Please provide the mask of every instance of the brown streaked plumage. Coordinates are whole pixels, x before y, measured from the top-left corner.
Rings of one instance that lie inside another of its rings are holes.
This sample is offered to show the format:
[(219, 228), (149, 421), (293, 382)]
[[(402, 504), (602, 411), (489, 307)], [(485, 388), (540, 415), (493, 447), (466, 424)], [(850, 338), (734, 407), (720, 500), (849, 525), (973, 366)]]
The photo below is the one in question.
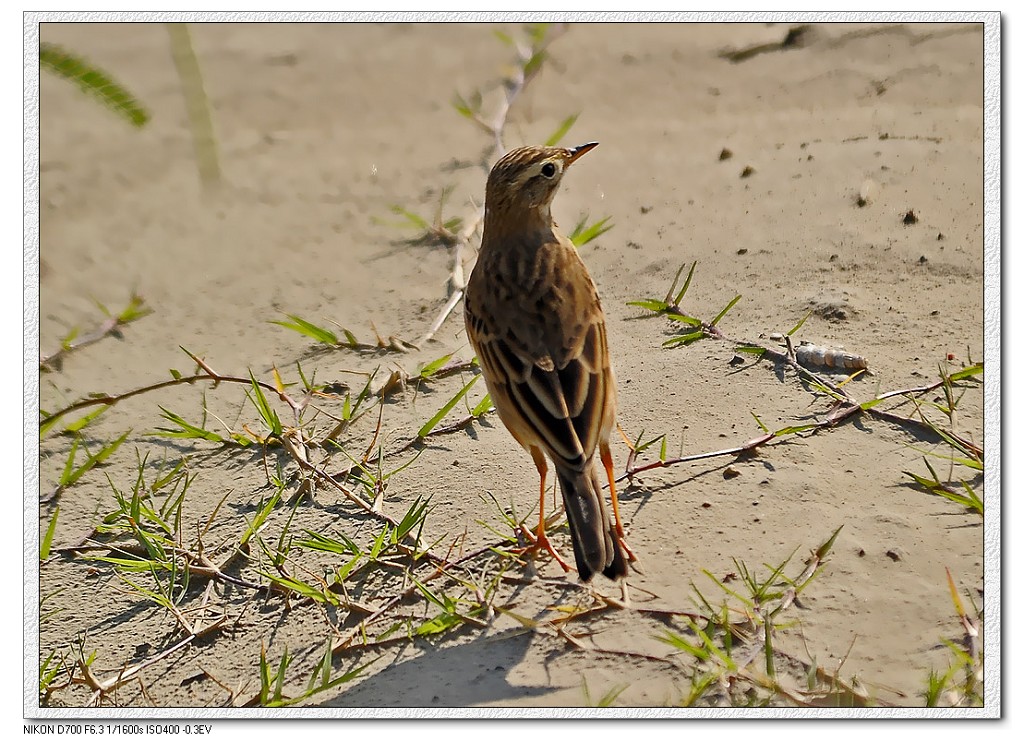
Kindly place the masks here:
[[(575, 247), (551, 219), (550, 206), (566, 168), (597, 144), (591, 143), (572, 148), (524, 147), (508, 152), (493, 166), (487, 182), (483, 236), (479, 256), (466, 289), (465, 314), (468, 337), (478, 357), (489, 392), (500, 417), (514, 438), (530, 452), (541, 478), (540, 518), (535, 547), (545, 547), (567, 571), (568, 567), (547, 540), (544, 530), (544, 492), (548, 457), (560, 482), (578, 573), (585, 582), (597, 571), (612, 579), (625, 576), (628, 563), (636, 560), (625, 545), (614, 485), (609, 439), (615, 426), (616, 390), (608, 349), (604, 315), (595, 286)], [(597, 473), (598, 453), (609, 478), (615, 524), (611, 525)]]

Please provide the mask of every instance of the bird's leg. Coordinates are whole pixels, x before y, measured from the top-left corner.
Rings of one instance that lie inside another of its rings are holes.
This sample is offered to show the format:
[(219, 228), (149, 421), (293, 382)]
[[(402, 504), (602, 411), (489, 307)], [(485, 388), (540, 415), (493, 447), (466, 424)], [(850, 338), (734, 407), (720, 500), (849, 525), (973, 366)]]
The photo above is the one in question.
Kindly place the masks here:
[(524, 552), (535, 552), (541, 549), (547, 550), (564, 571), (568, 572), (572, 569), (561, 557), (550, 542), (546, 535), (546, 525), (544, 511), (546, 476), (548, 468), (543, 452), (538, 447), (531, 447), (530, 451), (539, 474), (540, 480), (539, 523), (535, 533), (528, 530), (523, 531), (533, 541), (533, 545), (529, 546)]
[(613, 514), (615, 522), (615, 533), (618, 540), (629, 560), (635, 567), (640, 561), (631, 550), (625, 540), (625, 534), (620, 515), (614, 473), (614, 467), (610, 449), (607, 443), (601, 442), (600, 447), (600, 453), (609, 483)]

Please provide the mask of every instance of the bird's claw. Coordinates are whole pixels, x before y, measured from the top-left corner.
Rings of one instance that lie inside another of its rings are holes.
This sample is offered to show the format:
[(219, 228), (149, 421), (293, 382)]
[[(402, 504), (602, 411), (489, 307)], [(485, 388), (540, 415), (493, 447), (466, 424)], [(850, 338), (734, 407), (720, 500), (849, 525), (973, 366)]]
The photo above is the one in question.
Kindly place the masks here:
[(531, 541), (530, 545), (515, 550), (516, 553), (522, 555), (531, 554), (535, 554), (539, 551), (543, 550), (549, 553), (553, 558), (566, 573), (570, 572), (572, 568), (560, 555), (547, 537), (543, 529), (538, 528), (539, 532), (534, 532), (524, 527), (521, 531), (527, 539)]

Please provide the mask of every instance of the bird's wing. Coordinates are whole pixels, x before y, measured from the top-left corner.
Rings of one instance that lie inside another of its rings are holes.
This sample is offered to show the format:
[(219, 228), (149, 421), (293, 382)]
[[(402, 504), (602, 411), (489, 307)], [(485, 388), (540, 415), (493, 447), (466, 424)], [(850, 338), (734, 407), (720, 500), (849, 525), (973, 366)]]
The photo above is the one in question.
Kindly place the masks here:
[[(490, 312), (467, 296), (467, 325), (494, 403), (505, 424), (520, 443), (526, 446), (538, 444), (555, 460), (574, 467), (582, 466), (595, 450), (609, 415), (608, 404), (614, 404), (614, 391), (608, 354), (604, 318), (591, 280), (573, 250), (570, 261), (559, 274), (560, 282), (571, 281), (575, 284), (569, 294), (583, 300), (552, 302), (547, 315), (522, 316), (522, 304), (517, 312), (498, 309)], [(519, 316), (519, 322), (512, 322), (511, 316)]]

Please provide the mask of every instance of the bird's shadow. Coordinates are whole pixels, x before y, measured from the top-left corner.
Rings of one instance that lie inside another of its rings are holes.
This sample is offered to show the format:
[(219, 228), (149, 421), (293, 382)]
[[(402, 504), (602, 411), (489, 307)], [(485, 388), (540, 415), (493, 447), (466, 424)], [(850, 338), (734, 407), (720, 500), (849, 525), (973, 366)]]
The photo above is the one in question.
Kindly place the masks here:
[(516, 685), (509, 681), (509, 674), (525, 656), (533, 638), (533, 633), (513, 629), (491, 637), (481, 638), (459, 645), (419, 643), (424, 653), (418, 657), (396, 663), (339, 695), (324, 702), (318, 707), (399, 707), (448, 708), (473, 706), (488, 703), (519, 705), (524, 699), (540, 697), (551, 692), (553, 687)]

